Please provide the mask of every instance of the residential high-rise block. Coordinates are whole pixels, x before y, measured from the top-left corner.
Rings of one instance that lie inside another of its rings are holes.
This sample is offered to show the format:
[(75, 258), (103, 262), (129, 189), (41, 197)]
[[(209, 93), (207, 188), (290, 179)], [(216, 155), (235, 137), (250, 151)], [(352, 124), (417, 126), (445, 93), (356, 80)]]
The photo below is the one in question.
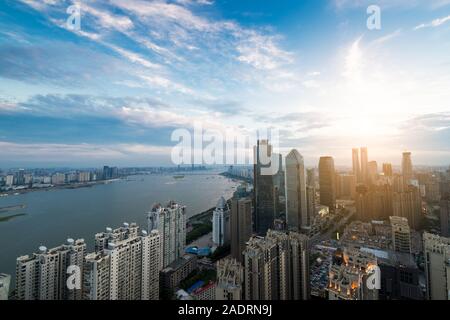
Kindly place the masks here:
[(309, 299), (309, 269), (308, 236), (295, 232), (288, 232), (269, 230), (265, 238), (259, 237), (255, 237), (251, 238), (244, 253), (244, 263), (245, 293), (246, 299), (267, 300), (304, 300)]
[(110, 278), (110, 256), (101, 251), (87, 254), (85, 258), (83, 280), (83, 299), (88, 300), (110, 300)]
[(240, 198), (236, 196), (232, 199), (231, 212), (231, 216), (230, 220), (231, 230), (230, 234), (231, 242), (231, 256), (239, 262), (242, 262), (242, 254), (245, 249), (247, 241), (249, 240), (252, 234), (252, 200), (249, 198)]
[(419, 188), (412, 185), (407, 185), (409, 186), (400, 188), (393, 192), (393, 215), (403, 217), (407, 219), (412, 229), (418, 230), (421, 226), (422, 220), (422, 199), (420, 193)]
[(402, 217), (392, 216), (391, 215), (390, 220), (392, 231), (392, 238), (393, 248), (395, 252), (411, 253), (411, 233), (407, 218)]
[(213, 218), (212, 222), (213, 230), (213, 236), (212, 236), (214, 244), (218, 246), (224, 246), (229, 244), (230, 240), (230, 209), (228, 203), (222, 196), (217, 203), (216, 208), (213, 212)]
[(159, 296), (159, 273), (162, 268), (162, 260), (159, 230), (154, 230), (149, 234), (143, 230), (139, 236), (139, 227), (135, 224), (124, 223), (123, 227), (114, 230), (107, 228), (106, 232), (95, 234), (97, 252), (86, 255), (84, 269), (84, 298), (90, 300), (157, 300)]
[(244, 296), (243, 294), (244, 292), (243, 284), (244, 278), (244, 271), (243, 267), (237, 260), (233, 259), (225, 258), (217, 262), (217, 275), (216, 298), (218, 300), (243, 300)]
[(442, 237), (426, 232), (423, 234), (425, 265), (425, 272), (427, 284), (427, 300), (450, 300), (450, 238)]
[(336, 191), (335, 174), (334, 161), (332, 157), (321, 157), (319, 163), (319, 175), (320, 197), (320, 204), (328, 206), (330, 211), (333, 212), (335, 208), (336, 204)]
[(67, 281), (71, 273), (70, 267), (79, 269), (80, 283), (81, 286), (81, 277), (83, 270), (83, 261), (86, 249), (86, 245), (83, 239), (76, 240), (68, 239), (66, 244), (48, 250), (44, 245), (40, 247), (38, 252), (31, 255), (22, 256), (17, 258), (16, 269), (16, 298), (19, 300), (79, 300), (82, 296), (82, 290), (76, 287), (68, 288)]
[(278, 260), (278, 252), (277, 243), (271, 239), (265, 239), (262, 237), (251, 237), (243, 254), (244, 256), (244, 269), (245, 299), (248, 300), (275, 300), (279, 299)]
[(303, 158), (298, 151), (294, 149), (286, 156), (286, 213), (288, 230), (291, 230), (299, 232), (304, 228), (310, 225), (311, 218), (308, 214), (305, 171)]
[(142, 277), (141, 300), (159, 300), (160, 295), (159, 290), (160, 287), (159, 282), (160, 272), (163, 264), (161, 250), (161, 238), (158, 230), (152, 230), (149, 235), (146, 231), (142, 231), (141, 241), (142, 243)]
[(147, 214), (148, 230), (158, 230), (161, 237), (161, 243), (163, 258), (163, 267), (167, 266), (179, 258), (183, 256), (186, 243), (186, 207), (171, 201), (165, 208), (158, 204), (153, 207), (152, 211)]

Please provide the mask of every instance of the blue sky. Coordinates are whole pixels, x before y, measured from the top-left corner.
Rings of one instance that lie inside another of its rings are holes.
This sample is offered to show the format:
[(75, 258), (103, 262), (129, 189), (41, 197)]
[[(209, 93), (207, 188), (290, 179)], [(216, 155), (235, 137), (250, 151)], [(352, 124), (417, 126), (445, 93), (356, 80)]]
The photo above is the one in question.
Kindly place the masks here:
[[(350, 164), (351, 147), (368, 145), (371, 159), (399, 163), (402, 150), (411, 150), (416, 164), (449, 165), (450, 158), (450, 0), (352, 0), (264, 0), (227, 1), (223, 0), (82, 0), (8, 0), (0, 2), (0, 167), (19, 166), (91, 166), (106, 163), (120, 165), (170, 165), (171, 133), (176, 128), (191, 128), (195, 121), (201, 121), (205, 127), (244, 133), (263, 127), (274, 127), (280, 129), (280, 151), (285, 153), (296, 147), (310, 165), (316, 165), (320, 155), (333, 155), (338, 164)], [(376, 3), (381, 9), (381, 30), (368, 30), (366, 7)], [(81, 7), (81, 30), (70, 30), (67, 26), (67, 8), (75, 3)]]

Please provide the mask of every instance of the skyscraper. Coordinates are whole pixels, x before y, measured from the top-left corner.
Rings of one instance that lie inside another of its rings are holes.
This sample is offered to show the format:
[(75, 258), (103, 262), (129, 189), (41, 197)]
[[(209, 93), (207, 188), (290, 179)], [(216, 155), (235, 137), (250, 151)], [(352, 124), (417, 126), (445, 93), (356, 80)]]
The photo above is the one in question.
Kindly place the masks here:
[(409, 184), (411, 179), (413, 178), (413, 169), (411, 157), (411, 153), (409, 152), (404, 152), (402, 158), (402, 172), (403, 178), (406, 184)]
[(361, 182), (366, 183), (368, 182), (368, 150), (366, 147), (362, 147), (360, 148), (361, 158)]
[(336, 202), (336, 193), (335, 174), (334, 161), (332, 157), (326, 156), (328, 157), (321, 157), (319, 163), (319, 174), (320, 196), (320, 204), (325, 205), (329, 207), (330, 211), (334, 211)]
[(216, 208), (213, 212), (213, 224), (212, 222), (213, 230), (213, 242), (218, 246), (223, 246), (228, 244), (230, 240), (230, 209), (226, 200), (222, 196), (217, 203)]
[(390, 220), (392, 232), (392, 241), (394, 250), (398, 252), (411, 253), (411, 233), (407, 218), (402, 217), (392, 216), (391, 215)]
[(186, 243), (186, 207), (172, 201), (165, 207), (163, 207), (159, 204), (155, 205), (152, 210), (152, 211), (147, 214), (148, 230), (158, 230), (161, 237), (161, 243), (163, 258), (163, 266), (164, 268), (182, 256), (183, 256)]
[(310, 225), (310, 217), (308, 215), (305, 171), (303, 158), (298, 151), (294, 149), (286, 156), (286, 208), (287, 226), (289, 230), (300, 232), (304, 228)]
[(425, 272), (427, 284), (427, 300), (450, 300), (450, 238), (440, 237), (437, 235), (426, 232), (423, 235), (424, 246), (425, 268)]
[(278, 157), (272, 155), (272, 147), (267, 140), (258, 140), (257, 145), (254, 149), (254, 157), (255, 161), (254, 168), (254, 204), (255, 212), (254, 224), (255, 232), (259, 235), (265, 235), (268, 229), (272, 227), (274, 219), (277, 217), (278, 211), (278, 194), (277, 190), (274, 186), (274, 177), (278, 168), (275, 161)]
[(243, 300), (244, 296), (244, 287), (243, 289), (244, 274), (242, 265), (236, 260), (234, 259), (225, 258), (217, 262), (217, 275), (216, 298), (218, 300)]
[(358, 183), (362, 182), (361, 181), (361, 169), (359, 157), (359, 149), (357, 148), (353, 148), (352, 151), (352, 161), (353, 175), (355, 175)]
[(48, 250), (45, 246), (39, 247), (39, 252), (29, 255), (18, 257), (16, 265), (16, 299), (21, 300), (78, 300), (82, 298), (82, 293), (81, 289), (72, 289), (67, 286), (67, 280), (69, 276), (68, 271), (69, 266), (74, 266), (79, 268), (81, 277), (83, 270), (83, 260), (85, 253), (86, 245), (83, 239), (76, 240), (68, 239), (66, 244)]
[(246, 243), (250, 238), (252, 234), (252, 202), (250, 198), (239, 198), (236, 194), (235, 197), (232, 199), (230, 225), (231, 223), (231, 230), (230, 234), (231, 242), (231, 256), (239, 262), (242, 262), (242, 254), (246, 246)]

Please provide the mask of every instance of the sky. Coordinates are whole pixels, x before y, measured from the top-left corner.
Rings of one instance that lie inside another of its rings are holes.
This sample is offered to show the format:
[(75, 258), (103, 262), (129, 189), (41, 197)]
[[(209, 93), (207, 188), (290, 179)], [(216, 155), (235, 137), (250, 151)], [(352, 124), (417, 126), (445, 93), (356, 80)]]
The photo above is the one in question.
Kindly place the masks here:
[[(264, 0), (79, 0), (5, 0), (0, 2), (0, 167), (99, 166), (105, 164), (123, 166), (171, 165), (171, 151), (177, 142), (170, 139), (175, 129), (192, 129), (198, 122), (206, 129), (249, 136), (262, 127), (279, 131), (279, 151), (285, 154), (295, 147), (304, 157), (307, 165), (317, 165), (319, 156), (332, 155), (337, 165), (350, 165), (351, 147), (368, 146), (370, 160), (400, 164), (402, 151), (412, 151), (413, 163), (424, 165), (450, 165), (450, 0)], [(370, 30), (367, 25), (369, 4), (380, 7), (381, 28)], [(75, 28), (66, 21), (74, 21), (68, 8), (75, 4), (80, 8), (80, 28)]]

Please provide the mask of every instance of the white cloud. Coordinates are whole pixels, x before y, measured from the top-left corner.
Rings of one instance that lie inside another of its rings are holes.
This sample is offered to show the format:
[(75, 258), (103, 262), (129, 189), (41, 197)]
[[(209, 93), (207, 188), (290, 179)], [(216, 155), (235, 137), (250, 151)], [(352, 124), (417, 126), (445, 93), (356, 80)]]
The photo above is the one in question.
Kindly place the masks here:
[(156, 69), (160, 68), (160, 66), (144, 58), (140, 55), (136, 53), (126, 49), (120, 47), (115, 45), (109, 45), (109, 47), (118, 53), (125, 58), (134, 63), (136, 63), (150, 69)]
[(398, 29), (393, 32), (386, 35), (378, 38), (372, 42), (372, 44), (377, 45), (379, 45), (389, 41), (395, 38), (400, 36), (402, 34), (402, 30), (400, 29)]
[(423, 23), (419, 25), (418, 25), (413, 29), (415, 30), (424, 29), (422, 28), (436, 27), (440, 26), (449, 21), (450, 21), (450, 14), (449, 16), (438, 18), (429, 23)]

